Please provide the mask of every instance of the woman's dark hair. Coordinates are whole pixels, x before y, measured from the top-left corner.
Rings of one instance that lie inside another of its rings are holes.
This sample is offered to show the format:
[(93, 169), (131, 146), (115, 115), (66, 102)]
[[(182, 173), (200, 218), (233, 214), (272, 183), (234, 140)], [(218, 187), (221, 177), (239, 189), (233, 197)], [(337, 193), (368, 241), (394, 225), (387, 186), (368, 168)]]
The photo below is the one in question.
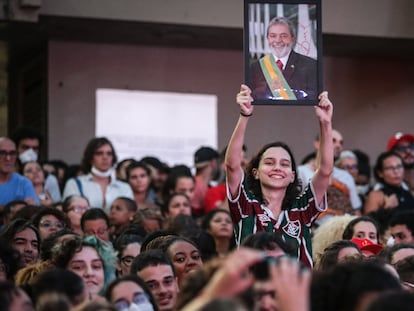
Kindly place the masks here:
[(406, 291), (391, 291), (381, 295), (375, 299), (372, 303), (368, 305), (367, 311), (390, 311), (388, 310), (397, 311), (411, 311), (414, 304), (414, 297), (413, 293)]
[(398, 251), (402, 249), (414, 249), (414, 245), (413, 244), (403, 243), (398, 243), (400, 244), (395, 244), (391, 246), (384, 247), (377, 255), (376, 257), (378, 257), (387, 263), (392, 264), (394, 254)]
[(16, 234), (23, 231), (27, 229), (31, 229), (34, 232), (39, 243), (38, 242), (37, 247), (39, 252), (40, 244), (40, 236), (38, 231), (36, 227), (25, 219), (24, 219), (19, 218), (14, 220), (1, 230), (0, 235), (0, 237), (9, 241), (13, 241), (14, 238)]
[(377, 181), (381, 183), (385, 183), (384, 179), (383, 178), (379, 176), (379, 172), (382, 172), (384, 167), (383, 166), (385, 160), (390, 157), (396, 157), (400, 159), (403, 164), (403, 160), (400, 155), (392, 151), (388, 152), (389, 151), (381, 153), (378, 157), (377, 157), (375, 166), (374, 167), (374, 176)]
[(274, 232), (270, 232), (262, 231), (264, 232), (259, 232), (250, 235), (245, 238), (242, 242), (242, 246), (249, 247), (255, 249), (264, 251), (267, 250), (275, 250), (279, 248), (289, 255), (293, 257), (297, 257), (296, 250), (295, 248), (285, 242), (280, 235)]
[(229, 211), (224, 209), (218, 208), (212, 210), (203, 217), (201, 224), (201, 228), (205, 230), (209, 230), (211, 221), (214, 217), (215, 215), (219, 213), (223, 213), (229, 216), (231, 220), (231, 215)]
[(401, 285), (398, 279), (385, 268), (383, 263), (372, 261), (350, 261), (352, 262), (341, 263), (326, 271), (317, 272), (313, 274), (311, 288), (311, 311), (339, 310), (344, 311), (350, 311), (354, 310), (363, 297), (367, 294), (372, 292), (381, 293), (390, 290), (401, 290)]
[(377, 232), (376, 236), (378, 241), (379, 241), (379, 226), (376, 220), (373, 218), (369, 216), (361, 216), (351, 220), (345, 228), (342, 237), (345, 240), (350, 240), (353, 238), (355, 225), (361, 222), (368, 222), (372, 223), (375, 227)]
[(33, 297), (36, 302), (40, 297), (46, 293), (51, 293), (51, 292), (63, 294), (69, 299), (72, 305), (79, 305), (82, 301), (83, 296), (82, 294), (85, 288), (85, 285), (83, 280), (80, 276), (73, 272), (66, 269), (59, 268), (55, 268), (51, 269), (47, 269), (37, 275), (32, 285)]
[(164, 202), (161, 206), (161, 211), (164, 217), (169, 213), (169, 206), (172, 200), (173, 199), (177, 196), (181, 196), (185, 197), (190, 203), (190, 200), (186, 194), (184, 193), (180, 193), (174, 192), (174, 193), (166, 195)]
[(78, 234), (73, 231), (69, 228), (64, 228), (61, 230), (53, 233), (47, 237), (41, 242), (40, 251), (40, 259), (44, 261), (47, 260), (51, 259), (52, 255), (52, 250), (55, 244), (56, 244), (60, 237), (67, 235), (71, 235), (78, 236)]
[(130, 274), (132, 275), (128, 275), (120, 277), (110, 283), (107, 288), (104, 294), (105, 297), (107, 301), (111, 302), (112, 294), (112, 292), (116, 286), (123, 282), (125, 282), (129, 281), (134, 283), (141, 287), (144, 291), (153, 307), (154, 311), (158, 311), (158, 307), (156, 302), (150, 290), (144, 280), (142, 280), (139, 276)]
[(178, 179), (183, 178), (190, 178), (194, 180), (195, 183), (195, 179), (192, 173), (190, 168), (184, 165), (179, 165), (171, 168), (168, 176), (165, 182), (162, 192), (163, 198), (164, 203), (173, 191), (174, 193), (177, 183)]
[(139, 161), (133, 161), (127, 166), (126, 171), (127, 181), (129, 180), (132, 170), (136, 169), (137, 168), (142, 168), (150, 178), (151, 176), (151, 171), (149, 167), (143, 162)]
[(32, 220), (32, 224), (37, 228), (39, 228), (39, 224), (42, 218), (43, 217), (47, 215), (52, 215), (56, 217), (59, 221), (63, 223), (65, 227), (70, 227), (70, 222), (69, 220), (64, 213), (59, 210), (51, 208), (45, 207), (43, 207), (39, 209), (39, 210), (34, 216)]
[[(341, 240), (334, 242), (327, 246), (322, 254), (320, 258), (319, 263), (317, 268), (321, 271), (325, 271), (333, 267), (338, 264), (338, 257), (339, 253), (342, 249), (350, 247), (354, 248), (360, 253), (358, 246), (354, 243), (348, 240)], [(360, 258), (356, 258), (356, 260), (362, 260), (362, 255)]]
[(1, 238), (0, 241), (0, 258), (5, 267), (6, 272), (5, 270), (7, 280), (13, 281), (14, 277), (16, 274), (19, 268), (20, 257), (20, 253), (12, 248), (10, 241), (3, 238)]
[(247, 167), (246, 174), (246, 182), (248, 187), (250, 191), (259, 201), (263, 201), (260, 180), (256, 179), (253, 173), (253, 169), (257, 169), (264, 153), (270, 148), (275, 147), (279, 147), (284, 149), (289, 154), (291, 162), (292, 170), (294, 174), (294, 181), (288, 185), (284, 199), (282, 205), (282, 209), (285, 209), (291, 206), (296, 198), (300, 193), (300, 189), (298, 180), (297, 175), (297, 169), (295, 160), (293, 154), (291, 150), (285, 143), (281, 142), (275, 142), (264, 145), (259, 151), (256, 155), (252, 158)]
[(97, 137), (90, 140), (85, 149), (84, 152), (81, 164), (81, 168), (83, 172), (87, 173), (91, 171), (92, 165), (92, 161), (96, 150), (105, 145), (109, 145), (111, 148), (113, 156), (112, 159), (112, 165), (115, 165), (117, 162), (117, 156), (114, 148), (111, 142), (108, 138), (104, 137)]
[(143, 240), (144, 240), (142, 236), (134, 234), (126, 234), (124, 233), (120, 235), (117, 238), (114, 243), (114, 248), (117, 252), (117, 254), (119, 261), (122, 257), (122, 254), (125, 249), (129, 244), (136, 243), (142, 245)]

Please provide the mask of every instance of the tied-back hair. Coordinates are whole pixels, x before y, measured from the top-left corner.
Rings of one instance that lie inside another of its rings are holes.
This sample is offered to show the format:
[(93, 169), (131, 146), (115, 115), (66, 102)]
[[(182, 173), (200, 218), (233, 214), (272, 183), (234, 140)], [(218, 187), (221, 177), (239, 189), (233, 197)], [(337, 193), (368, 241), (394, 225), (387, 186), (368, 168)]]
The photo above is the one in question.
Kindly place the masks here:
[(286, 209), (292, 205), (296, 198), (300, 193), (300, 188), (297, 175), (297, 169), (295, 160), (293, 154), (291, 150), (285, 143), (281, 142), (274, 142), (264, 145), (259, 151), (256, 155), (252, 158), (247, 167), (246, 174), (246, 182), (249, 190), (259, 201), (263, 201), (262, 192), (260, 181), (254, 177), (253, 173), (253, 169), (258, 169), (262, 157), (266, 150), (273, 147), (279, 147), (285, 149), (288, 154), (289, 154), (291, 162), (292, 170), (294, 173), (294, 181), (290, 183), (286, 190), (286, 194), (283, 201), (282, 206), (282, 210)]

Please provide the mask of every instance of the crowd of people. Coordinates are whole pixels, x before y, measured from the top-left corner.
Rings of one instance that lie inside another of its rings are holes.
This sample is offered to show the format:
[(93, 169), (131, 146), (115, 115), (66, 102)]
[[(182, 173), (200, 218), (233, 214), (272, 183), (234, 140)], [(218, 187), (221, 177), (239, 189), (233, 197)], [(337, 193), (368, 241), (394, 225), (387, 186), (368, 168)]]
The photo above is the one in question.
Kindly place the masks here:
[(368, 157), (360, 150), (345, 149), (343, 135), (332, 127), (333, 106), (326, 92), (321, 93), (314, 112), (320, 129), (314, 143), (314, 149), (298, 164), (288, 145), (278, 141), (265, 144), (249, 161), (246, 156), (245, 134), (254, 110), (252, 91), (244, 84), (235, 98), (240, 108), (240, 115), (227, 147), (221, 152), (204, 145), (194, 152), (194, 171), (186, 165), (167, 166), (160, 158), (152, 157), (119, 159), (111, 141), (104, 137), (93, 137), (86, 146), (79, 165), (69, 166), (63, 161), (41, 161), (43, 138), (35, 129), (21, 127), (9, 137), (0, 137), (0, 195), (1, 217), (0, 244), (0, 310), (142, 310), (146, 311), (199, 310), (311, 311), (325, 310), (409, 310), (414, 298), (414, 135), (398, 133), (390, 138), (372, 168)]

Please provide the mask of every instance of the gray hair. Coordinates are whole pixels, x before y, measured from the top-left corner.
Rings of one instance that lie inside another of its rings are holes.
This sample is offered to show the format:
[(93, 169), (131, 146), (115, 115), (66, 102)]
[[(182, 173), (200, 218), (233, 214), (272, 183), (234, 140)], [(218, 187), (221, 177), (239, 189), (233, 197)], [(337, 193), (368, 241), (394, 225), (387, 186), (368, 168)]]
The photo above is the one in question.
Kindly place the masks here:
[(274, 17), (269, 23), (268, 27), (267, 28), (266, 36), (268, 36), (270, 27), (271, 27), (274, 25), (280, 24), (288, 26), (290, 33), (292, 37), (296, 38), (296, 30), (292, 23), (288, 18), (282, 17)]
[(341, 165), (339, 164), (345, 159), (349, 158), (354, 159), (358, 161), (358, 159), (354, 152), (353, 152), (349, 150), (345, 150), (341, 152), (338, 158), (335, 162), (335, 166)]

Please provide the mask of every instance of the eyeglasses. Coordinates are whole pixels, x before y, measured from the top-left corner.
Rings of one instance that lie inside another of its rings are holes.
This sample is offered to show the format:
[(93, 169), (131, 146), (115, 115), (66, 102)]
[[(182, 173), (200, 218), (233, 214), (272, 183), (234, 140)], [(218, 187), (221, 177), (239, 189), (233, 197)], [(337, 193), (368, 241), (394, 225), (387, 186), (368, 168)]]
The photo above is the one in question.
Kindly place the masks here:
[(85, 235), (90, 236), (101, 236), (105, 234), (108, 230), (108, 228), (101, 228), (97, 230), (96, 231), (92, 230), (85, 231)]
[(73, 206), (69, 208), (68, 207), (68, 212), (72, 211), (76, 213), (80, 213), (84, 212), (90, 208), (88, 206), (84, 207), (86, 206)]
[(397, 146), (394, 148), (396, 151), (400, 151), (403, 152), (409, 150), (413, 150), (414, 152), (414, 144), (409, 144), (411, 145), (401, 145)]
[(121, 262), (126, 266), (128, 267), (131, 266), (132, 262), (133, 262), (134, 258), (133, 256), (125, 256), (121, 258)]
[(345, 165), (344, 164), (343, 169), (348, 170), (354, 170), (358, 169), (358, 166), (356, 165)]
[(40, 227), (48, 229), (53, 227), (58, 229), (62, 229), (66, 227), (65, 226), (62, 222), (58, 222), (54, 223), (49, 221), (41, 221), (39, 224)]
[[(147, 294), (142, 292), (143, 293), (138, 293), (133, 297), (132, 302), (138, 306), (145, 303), (149, 303), (149, 298)], [(121, 311), (125, 311), (128, 310), (130, 304), (129, 303), (126, 299), (122, 299), (114, 303), (115, 306), (117, 310)]]
[(0, 150), (0, 158), (6, 158), (8, 156), (11, 158), (15, 158), (17, 156), (17, 152), (16, 150), (8, 151), (4, 150)]
[(388, 171), (401, 170), (403, 169), (403, 165), (400, 164), (396, 166), (387, 166), (383, 168), (384, 171)]

